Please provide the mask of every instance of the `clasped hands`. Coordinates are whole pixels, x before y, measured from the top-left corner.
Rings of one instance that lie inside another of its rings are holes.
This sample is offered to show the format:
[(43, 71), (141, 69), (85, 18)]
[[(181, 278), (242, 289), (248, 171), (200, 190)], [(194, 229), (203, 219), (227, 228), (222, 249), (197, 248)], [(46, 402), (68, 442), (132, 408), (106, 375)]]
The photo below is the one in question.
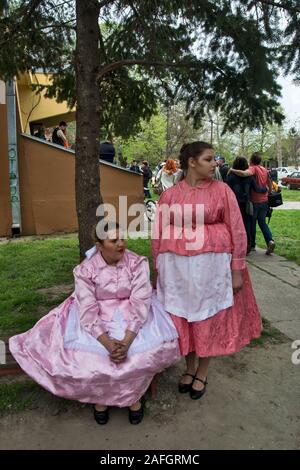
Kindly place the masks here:
[(127, 354), (130, 347), (136, 335), (134, 332), (127, 330), (123, 339), (122, 340), (118, 340), (114, 338), (110, 338), (107, 333), (105, 333), (98, 337), (98, 341), (106, 348), (109, 353), (110, 359), (115, 363), (119, 363), (123, 361), (127, 358)]

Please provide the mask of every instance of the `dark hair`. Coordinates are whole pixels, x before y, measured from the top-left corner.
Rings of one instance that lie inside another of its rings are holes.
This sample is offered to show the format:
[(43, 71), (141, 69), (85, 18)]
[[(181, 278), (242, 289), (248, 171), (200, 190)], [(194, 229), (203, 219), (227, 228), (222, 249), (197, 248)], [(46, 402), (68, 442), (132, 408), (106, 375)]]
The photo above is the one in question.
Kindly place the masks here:
[(258, 152), (254, 152), (256, 153), (253, 153), (250, 159), (250, 163), (254, 165), (259, 165), (261, 163), (262, 159), (262, 158)]
[(63, 126), (67, 127), (67, 123), (65, 121), (61, 121), (59, 124), (59, 126)]
[(201, 155), (205, 150), (209, 149), (213, 149), (213, 146), (211, 144), (201, 141), (196, 141), (191, 143), (185, 144), (181, 147), (179, 156), (180, 164), (182, 170), (185, 171), (188, 169), (188, 162), (189, 158), (193, 158), (195, 159)]
[(249, 167), (249, 165), (247, 159), (244, 157), (238, 157), (240, 156), (236, 157), (234, 161), (233, 162), (233, 169), (244, 170), (248, 169)]
[(147, 161), (143, 161), (143, 165), (148, 166), (148, 162)]
[(99, 227), (99, 225), (98, 224), (102, 221), (98, 221), (96, 225), (93, 227), (92, 236), (94, 243), (98, 242), (103, 243), (103, 242), (107, 237), (107, 233), (112, 230), (116, 230), (120, 228), (120, 226), (117, 222), (113, 221), (109, 221), (103, 226)]

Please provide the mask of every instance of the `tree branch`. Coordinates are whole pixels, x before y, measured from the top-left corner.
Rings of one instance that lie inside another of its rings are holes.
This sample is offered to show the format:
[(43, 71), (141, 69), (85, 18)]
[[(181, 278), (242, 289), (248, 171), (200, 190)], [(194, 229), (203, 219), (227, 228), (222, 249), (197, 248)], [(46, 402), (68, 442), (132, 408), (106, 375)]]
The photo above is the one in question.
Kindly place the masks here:
[(269, 0), (258, 0), (260, 1), (256, 3), (261, 3), (265, 5), (273, 6), (279, 8), (284, 9), (291, 12), (296, 12), (300, 13), (300, 7), (292, 7), (284, 3), (280, 2), (279, 3), (275, 1)]
[(100, 10), (103, 7), (112, 3), (114, 3), (115, 0), (104, 0), (100, 1), (98, 5), (99, 7)]
[(109, 64), (101, 69), (99, 74), (99, 78), (114, 70), (123, 66), (135, 65), (154, 66), (178, 67), (199, 67), (199, 63), (193, 62), (186, 62), (188, 63), (181, 62), (177, 63), (173, 62), (168, 62), (156, 60), (129, 59), (125, 59)]

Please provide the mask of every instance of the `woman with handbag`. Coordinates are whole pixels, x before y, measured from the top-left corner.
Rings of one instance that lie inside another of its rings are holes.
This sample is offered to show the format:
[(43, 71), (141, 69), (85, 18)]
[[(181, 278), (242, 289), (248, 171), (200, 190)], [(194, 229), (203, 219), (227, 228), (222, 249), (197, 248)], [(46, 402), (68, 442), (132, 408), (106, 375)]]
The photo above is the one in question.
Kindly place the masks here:
[[(253, 204), (253, 218), (251, 226), (251, 250), (255, 250), (256, 232), (256, 221), (257, 221), (265, 240), (267, 248), (266, 253), (268, 256), (275, 250), (275, 243), (270, 229), (266, 222), (266, 219), (269, 207), (268, 198), (268, 193), (259, 193), (251, 189), (251, 201)], [(238, 176), (243, 177), (255, 176), (255, 178), (257, 185), (268, 188), (269, 192), (271, 192), (271, 181), (267, 169), (261, 165), (262, 159), (259, 153), (253, 153), (250, 160), (250, 167), (244, 170), (232, 169), (228, 170), (232, 173)]]
[[(253, 204), (250, 199), (250, 194), (251, 190), (252, 190), (258, 193), (263, 194), (267, 192), (267, 187), (261, 187), (257, 185), (254, 176), (242, 177), (230, 172), (227, 177), (227, 183), (232, 189), (236, 196), (243, 220), (247, 236), (247, 253), (251, 252), (251, 229), (253, 221)], [(242, 157), (236, 157), (233, 163), (233, 169), (240, 170), (245, 170), (249, 168), (246, 158)]]

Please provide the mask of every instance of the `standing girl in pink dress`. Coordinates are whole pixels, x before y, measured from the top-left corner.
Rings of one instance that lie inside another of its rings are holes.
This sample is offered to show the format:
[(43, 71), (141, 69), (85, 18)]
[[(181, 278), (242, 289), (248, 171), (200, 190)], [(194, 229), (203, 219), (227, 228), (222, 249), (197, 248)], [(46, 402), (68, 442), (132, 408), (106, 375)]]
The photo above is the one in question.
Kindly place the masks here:
[(75, 292), (60, 305), (43, 318), (29, 331), (11, 338), (9, 344), (11, 352), (24, 371), (37, 382), (55, 395), (88, 403), (94, 403), (94, 417), (98, 424), (106, 424), (109, 417), (108, 406), (129, 407), (129, 419), (132, 424), (138, 424), (143, 419), (143, 409), (140, 399), (146, 391), (155, 375), (178, 360), (180, 356), (176, 330), (171, 319), (153, 295), (149, 277), (149, 267), (147, 258), (140, 256), (126, 249), (117, 224), (106, 223), (100, 235), (97, 230), (95, 247), (88, 251), (86, 259), (74, 269), (75, 285)]
[[(261, 321), (244, 257), (246, 255), (247, 239), (236, 197), (227, 184), (213, 179), (216, 163), (212, 146), (204, 142), (194, 142), (181, 147), (180, 162), (185, 178), (176, 185), (162, 194), (156, 212), (155, 228), (153, 233), (152, 249), (157, 274), (157, 296), (167, 312), (171, 314), (179, 335), (181, 353), (186, 359), (186, 371), (178, 384), (181, 393), (189, 392), (192, 399), (198, 399), (205, 393), (210, 357), (235, 353), (261, 333)], [(199, 208), (205, 212), (203, 221), (196, 215)], [(191, 231), (184, 230), (187, 226), (186, 220), (189, 220)], [(185, 219), (184, 214), (190, 210), (190, 219)], [(191, 232), (194, 234), (194, 239), (197, 243), (192, 243)]]

